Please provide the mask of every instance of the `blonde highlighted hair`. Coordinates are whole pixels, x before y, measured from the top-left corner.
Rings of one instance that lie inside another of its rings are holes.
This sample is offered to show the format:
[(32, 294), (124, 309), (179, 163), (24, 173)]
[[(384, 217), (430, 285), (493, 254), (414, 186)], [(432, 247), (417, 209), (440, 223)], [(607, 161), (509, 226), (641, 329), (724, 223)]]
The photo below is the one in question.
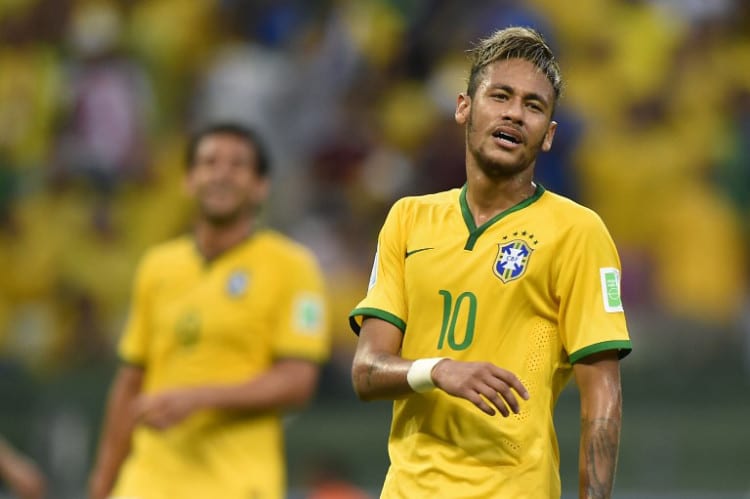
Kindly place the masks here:
[(488, 65), (497, 61), (518, 58), (531, 62), (547, 77), (551, 84), (557, 101), (562, 91), (562, 79), (559, 66), (549, 46), (540, 33), (531, 28), (523, 27), (510, 27), (497, 31), (486, 38), (481, 40), (469, 51), (471, 66), (466, 93), (473, 98), (485, 69)]

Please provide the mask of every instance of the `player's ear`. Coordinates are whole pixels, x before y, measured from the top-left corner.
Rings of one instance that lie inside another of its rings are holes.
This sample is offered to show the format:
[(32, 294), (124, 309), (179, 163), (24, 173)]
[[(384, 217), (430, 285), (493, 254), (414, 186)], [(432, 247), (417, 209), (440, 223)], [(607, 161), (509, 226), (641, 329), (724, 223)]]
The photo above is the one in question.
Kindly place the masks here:
[(542, 151), (547, 152), (551, 149), (555, 133), (557, 126), (557, 122), (551, 121), (545, 134), (542, 145)]
[(456, 108), (454, 116), (456, 122), (461, 125), (465, 125), (467, 122), (469, 117), (471, 105), (471, 97), (466, 94), (462, 92), (458, 94)]

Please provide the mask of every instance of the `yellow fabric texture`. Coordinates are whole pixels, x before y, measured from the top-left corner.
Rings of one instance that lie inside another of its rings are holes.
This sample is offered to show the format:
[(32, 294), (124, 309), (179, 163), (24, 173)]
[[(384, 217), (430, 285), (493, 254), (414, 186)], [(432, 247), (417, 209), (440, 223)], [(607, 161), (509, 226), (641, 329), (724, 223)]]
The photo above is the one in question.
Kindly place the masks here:
[(631, 348), (622, 306), (606, 298), (601, 269), (620, 269), (617, 251), (601, 219), (594, 212), (539, 187), (535, 196), (477, 228), (473, 224), (463, 189), (403, 199), (394, 205), (382, 229), (368, 295), (350, 315), (355, 332), (364, 316), (380, 317), (404, 329), (402, 356), (408, 359), (442, 356), (464, 361), (488, 361), (516, 373), (530, 392), (530, 401), (521, 401), (521, 412), (506, 419), (487, 416), (469, 402), (436, 390), (395, 401), (389, 445), (391, 464), (381, 497), (390, 498), (438, 497), (515, 498), (560, 497), (559, 456), (551, 410), (572, 372), (572, 362), (598, 351), (616, 349), (624, 356)]
[[(315, 259), (308, 250), (272, 231), (262, 231), (209, 263), (204, 261), (191, 238), (185, 237), (155, 248), (144, 257), (137, 274), (131, 314), (119, 351), (124, 361), (145, 366), (144, 393), (150, 393), (187, 386), (234, 383), (251, 379), (265, 371), (279, 358), (303, 358), (319, 363), (327, 359), (330, 341), (322, 275)], [(140, 426), (135, 432), (132, 451), (122, 470), (113, 495), (141, 499), (222, 497), (227, 499), (266, 498), (284, 498), (283, 435), (278, 413), (248, 415), (216, 410), (198, 412), (171, 429), (160, 433)]]

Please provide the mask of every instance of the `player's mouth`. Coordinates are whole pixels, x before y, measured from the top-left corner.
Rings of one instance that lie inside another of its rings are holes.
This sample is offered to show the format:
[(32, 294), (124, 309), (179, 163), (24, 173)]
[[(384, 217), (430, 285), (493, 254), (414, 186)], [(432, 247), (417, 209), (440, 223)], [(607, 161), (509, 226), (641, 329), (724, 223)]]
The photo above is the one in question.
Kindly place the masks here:
[(493, 131), (492, 135), (500, 146), (504, 148), (510, 149), (518, 147), (523, 143), (523, 137), (521, 133), (515, 129), (510, 127), (502, 127)]

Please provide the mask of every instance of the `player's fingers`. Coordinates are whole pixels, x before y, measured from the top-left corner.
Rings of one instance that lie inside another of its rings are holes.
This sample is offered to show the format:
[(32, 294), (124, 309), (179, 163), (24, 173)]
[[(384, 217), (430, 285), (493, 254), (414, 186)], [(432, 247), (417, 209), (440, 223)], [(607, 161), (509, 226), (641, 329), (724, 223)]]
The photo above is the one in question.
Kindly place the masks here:
[[(479, 389), (480, 393), (495, 406), (498, 410), (504, 417), (508, 417), (510, 415), (510, 411), (506, 403), (499, 394), (491, 385), (485, 385)], [(515, 409), (514, 412), (518, 412)]]
[(499, 389), (498, 392), (514, 413), (518, 414), (520, 411), (520, 406), (518, 401), (515, 395), (511, 389), (506, 385), (505, 385)]
[(493, 376), (512, 388), (525, 400), (529, 400), (529, 394), (527, 389), (516, 375), (511, 372), (493, 365), (492, 372)]
[(161, 429), (164, 423), (164, 421), (168, 419), (168, 412), (164, 406), (159, 404), (151, 404), (144, 408), (144, 410), (140, 416), (140, 420), (145, 424), (154, 428)]
[(165, 416), (160, 414), (155, 414), (145, 423), (149, 426), (155, 429), (160, 430), (166, 429), (169, 425), (168, 420)]
[(145, 424), (149, 426), (155, 426), (158, 421), (160, 420), (160, 416), (158, 412), (152, 411), (147, 411), (139, 416), (138, 422)]
[(481, 410), (485, 413), (491, 416), (495, 414), (495, 412), (485, 400), (480, 396), (478, 392), (474, 391), (470, 391), (464, 398), (465, 398), (471, 402)]
[(135, 399), (132, 404), (131, 407), (132, 414), (139, 420), (145, 412), (147, 408), (146, 399), (142, 396)]
[(165, 430), (172, 426), (172, 425), (169, 420), (163, 419), (164, 420), (159, 420), (155, 427), (160, 430)]
[(145, 426), (153, 428), (157, 428), (157, 422), (154, 418), (146, 416), (143, 416), (139, 421), (139, 423)]
[(133, 403), (133, 409), (136, 419), (142, 419), (151, 415), (158, 414), (161, 410), (162, 403), (161, 403), (160, 399), (154, 396), (141, 396)]
[(501, 380), (492, 377), (486, 381), (488, 385), (494, 392), (496, 396), (503, 399), (514, 413), (519, 413), (520, 409), (520, 405), (510, 386)]

